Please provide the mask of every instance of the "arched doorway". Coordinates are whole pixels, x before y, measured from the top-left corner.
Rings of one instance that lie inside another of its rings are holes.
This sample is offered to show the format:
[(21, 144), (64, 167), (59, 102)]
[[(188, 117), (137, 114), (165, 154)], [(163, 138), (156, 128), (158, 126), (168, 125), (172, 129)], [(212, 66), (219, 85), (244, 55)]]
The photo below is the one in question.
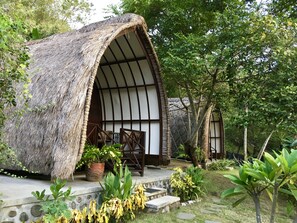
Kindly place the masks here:
[(87, 143), (88, 143), (99, 146), (98, 145), (98, 128), (102, 128), (102, 120), (101, 107), (101, 103), (99, 94), (99, 90), (96, 84), (97, 83), (94, 83), (92, 96), (91, 99), (89, 114), (88, 120), (87, 131)]
[(220, 111), (221, 110), (216, 109), (218, 110), (214, 110), (211, 115), (210, 125), (209, 144), (211, 155), (214, 159), (219, 159), (224, 157), (224, 129), (222, 115)]

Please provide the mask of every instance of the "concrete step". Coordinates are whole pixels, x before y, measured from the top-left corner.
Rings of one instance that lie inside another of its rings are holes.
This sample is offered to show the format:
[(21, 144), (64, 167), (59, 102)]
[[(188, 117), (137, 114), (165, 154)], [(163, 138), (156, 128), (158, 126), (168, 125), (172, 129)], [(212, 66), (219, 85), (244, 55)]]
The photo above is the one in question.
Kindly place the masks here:
[(148, 201), (164, 196), (168, 195), (167, 194), (167, 189), (155, 187), (149, 187), (151, 188), (146, 188), (145, 193), (146, 196)]
[(150, 200), (151, 201), (146, 202), (146, 211), (155, 213), (160, 212), (164, 213), (165, 212), (170, 212), (170, 210), (176, 208), (180, 206), (180, 198), (178, 197), (166, 195), (167, 196), (165, 196)]

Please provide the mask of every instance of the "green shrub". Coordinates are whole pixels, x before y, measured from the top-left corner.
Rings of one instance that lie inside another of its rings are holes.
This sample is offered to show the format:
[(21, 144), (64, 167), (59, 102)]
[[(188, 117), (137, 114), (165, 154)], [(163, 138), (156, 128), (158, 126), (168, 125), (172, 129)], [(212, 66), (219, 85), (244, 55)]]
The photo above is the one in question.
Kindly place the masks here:
[(185, 149), (185, 148), (183, 144), (181, 144), (178, 146), (178, 150), (175, 152), (174, 157), (178, 159), (187, 159), (190, 157), (186, 154)]
[(72, 213), (73, 217), (71, 221), (72, 223), (93, 222), (101, 223), (114, 222), (125, 222), (127, 220), (135, 218), (134, 212), (140, 209), (144, 209), (145, 205), (146, 198), (144, 194), (144, 189), (142, 185), (136, 186), (133, 194), (129, 198), (122, 200), (115, 197), (108, 200), (104, 201), (98, 210), (96, 201), (91, 201), (88, 208), (85, 207), (82, 211), (78, 210), (74, 210)]
[(222, 160), (218, 160), (214, 161), (207, 166), (208, 171), (209, 170), (214, 170), (212, 171), (219, 170), (227, 170), (229, 166), (230, 167), (231, 167), (235, 165), (235, 162), (233, 160), (221, 159)]
[(185, 171), (186, 173), (192, 177), (192, 181), (193, 181), (195, 185), (200, 187), (203, 183), (203, 178), (202, 169), (201, 169), (197, 167), (192, 166), (188, 167)]
[(110, 200), (112, 198), (116, 197), (122, 200), (126, 199), (131, 196), (134, 187), (132, 183), (132, 178), (131, 173), (126, 165), (124, 172), (121, 167), (119, 171), (117, 174), (112, 174), (114, 173), (110, 172), (104, 177), (103, 184), (99, 182), (102, 188), (102, 192), (101, 195), (102, 201)]
[(38, 199), (41, 203), (42, 206), (41, 209), (44, 213), (44, 215), (42, 218), (42, 222), (48, 223), (57, 222), (68, 222), (65, 220), (69, 220), (72, 216), (71, 210), (69, 208), (66, 202), (67, 201), (71, 200), (74, 198), (71, 194), (71, 188), (69, 187), (66, 191), (62, 191), (62, 189), (65, 185), (66, 184), (66, 180), (64, 180), (56, 179), (52, 185), (50, 187), (51, 195), (45, 195), (45, 190), (44, 190), (40, 192), (38, 191), (32, 192), (32, 195)]
[(172, 174), (170, 178), (170, 182), (172, 190), (172, 193), (176, 196), (180, 197), (181, 201), (194, 200), (198, 198), (199, 196), (203, 195), (203, 177), (201, 171), (202, 170), (197, 167), (196, 167), (190, 166), (192, 167), (188, 167), (184, 172), (181, 168), (175, 168), (175, 173)]
[(297, 139), (295, 138), (287, 138), (283, 140), (282, 145), (284, 148), (289, 148), (287, 149), (291, 148), (295, 148), (296, 150), (297, 146)]
[[(17, 158), (17, 156), (13, 149), (6, 144), (2, 142), (0, 137), (0, 163), (3, 165), (14, 165), (18, 167), (22, 170), (27, 172), (34, 173), (34, 172), (28, 170)], [(0, 169), (0, 173), (13, 177), (22, 178), (22, 177), (10, 173), (1, 168)]]
[(101, 198), (102, 205), (100, 209), (101, 215), (101, 219), (103, 215), (113, 222), (124, 221), (136, 218), (135, 217), (135, 211), (140, 209), (144, 209), (145, 205), (146, 197), (144, 193), (144, 188), (140, 185), (136, 187), (132, 183), (132, 177), (130, 171), (126, 165), (124, 172), (122, 168), (120, 168), (118, 173), (114, 174), (110, 172), (106, 175), (104, 179), (103, 184), (100, 183), (101, 187), (102, 187)]

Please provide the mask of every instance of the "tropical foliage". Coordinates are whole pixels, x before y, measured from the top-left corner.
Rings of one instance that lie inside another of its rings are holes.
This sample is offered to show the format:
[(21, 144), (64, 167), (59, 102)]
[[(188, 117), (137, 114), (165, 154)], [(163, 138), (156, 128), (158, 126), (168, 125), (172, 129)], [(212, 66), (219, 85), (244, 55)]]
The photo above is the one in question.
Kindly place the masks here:
[(24, 83), (23, 89), (18, 89), (18, 91), (23, 91), (23, 97), (25, 100), (28, 95), (28, 91), (27, 86), (28, 82), (28, 77), (25, 71), (28, 65), (29, 56), (26, 48), (23, 44), (25, 41), (26, 30), (24, 24), (19, 20), (14, 21), (9, 17), (0, 9), (0, 40), (1, 38), (0, 47), (0, 89), (0, 129), (2, 129), (7, 114), (4, 111), (5, 107), (14, 106), (16, 105), (16, 94), (15, 83)]
[(234, 160), (222, 159), (218, 160), (216, 160), (212, 161), (208, 166), (207, 164), (207, 169), (210, 170), (222, 170), (220, 171), (231, 169), (229, 168), (235, 166), (235, 164)]
[(84, 151), (81, 158), (77, 165), (77, 169), (84, 165), (87, 165), (88, 167), (93, 163), (98, 163), (102, 162), (103, 163), (107, 161), (112, 161), (118, 167), (121, 163), (121, 159), (122, 154), (120, 150), (121, 145), (119, 144), (105, 145), (100, 149), (96, 146), (94, 145), (86, 144), (84, 148)]
[(170, 183), (172, 191), (172, 193), (176, 196), (180, 197), (181, 201), (195, 200), (199, 197), (204, 194), (203, 189), (203, 176), (200, 168), (192, 166), (188, 167), (184, 172), (180, 167), (173, 169), (176, 171), (171, 175), (170, 179)]
[(82, 211), (78, 210), (73, 210), (73, 218), (71, 222), (96, 222), (100, 223), (113, 222), (124, 222), (128, 219), (135, 219), (135, 211), (139, 210), (144, 209), (144, 204), (145, 200), (144, 189), (141, 184), (140, 186), (136, 186), (134, 192), (128, 199), (122, 200), (116, 197), (113, 198), (102, 203), (101, 207), (99, 209), (97, 204), (94, 200), (90, 202), (89, 208), (85, 207)]
[(132, 183), (132, 176), (127, 166), (126, 166), (124, 172), (122, 168), (115, 174), (111, 172), (108, 173), (104, 178), (103, 184), (100, 183), (103, 190), (101, 194), (101, 197), (103, 201), (109, 200), (112, 198), (116, 197), (122, 200), (126, 199), (132, 195), (133, 189), (134, 187)]
[[(135, 219), (135, 212), (139, 209), (144, 209), (145, 205), (146, 197), (144, 194), (144, 189), (142, 185), (136, 187), (132, 183), (132, 176), (127, 166), (124, 168), (124, 172), (122, 167), (116, 174), (109, 172), (105, 177), (102, 184), (100, 184), (102, 188), (102, 192), (100, 196), (102, 204), (101, 209), (105, 210), (106, 214), (109, 214), (108, 219), (113, 219), (113, 221)], [(110, 209), (112, 211), (106, 211)]]
[(246, 162), (240, 167), (238, 176), (234, 175), (226, 175), (236, 187), (227, 190), (222, 193), (222, 197), (239, 196), (242, 197), (233, 204), (235, 206), (239, 204), (249, 196), (253, 199), (256, 210), (256, 219), (257, 223), (262, 222), (261, 217), (260, 198), (264, 191), (268, 194), (272, 201), (270, 223), (275, 222), (275, 217), (277, 201), (279, 192), (283, 192), (294, 196), (297, 201), (297, 187), (296, 183), (297, 177), (297, 150), (293, 150), (289, 151), (284, 149), (279, 153), (275, 153), (275, 157), (266, 152), (264, 156), (264, 161), (254, 159), (253, 162)]
[(51, 193), (52, 194), (48, 195), (45, 194), (46, 190), (44, 190), (40, 192), (38, 191), (32, 192), (32, 195), (37, 198), (37, 200), (41, 201), (41, 206), (42, 204), (41, 210), (42, 210), (44, 214), (42, 218), (39, 220), (45, 223), (62, 222), (69, 220), (72, 216), (72, 215), (71, 211), (66, 202), (71, 200), (74, 198), (71, 194), (71, 190), (70, 186), (65, 192), (61, 189), (66, 185), (66, 181), (65, 180), (63, 181), (59, 179), (56, 179), (52, 185), (51, 183), (50, 189)]
[(106, 223), (107, 222), (124, 222), (130, 219), (134, 219), (136, 211), (144, 209), (145, 205), (146, 197), (144, 193), (144, 188), (141, 184), (136, 186), (132, 186), (132, 181), (131, 172), (125, 167), (125, 172), (121, 171), (117, 175), (110, 174), (105, 177), (103, 185), (102, 184), (103, 194), (99, 205), (94, 199), (89, 203), (89, 207), (86, 207), (82, 210), (71, 210), (68, 205), (68, 204), (74, 197), (71, 192), (71, 188), (69, 186), (67, 190), (62, 190), (66, 183), (67, 182), (57, 179), (50, 186), (51, 195), (46, 195), (46, 190), (32, 192), (32, 195), (38, 199), (41, 203), (41, 209), (43, 212), (43, 216), (35, 222), (38, 223), (45, 223), (90, 222)]

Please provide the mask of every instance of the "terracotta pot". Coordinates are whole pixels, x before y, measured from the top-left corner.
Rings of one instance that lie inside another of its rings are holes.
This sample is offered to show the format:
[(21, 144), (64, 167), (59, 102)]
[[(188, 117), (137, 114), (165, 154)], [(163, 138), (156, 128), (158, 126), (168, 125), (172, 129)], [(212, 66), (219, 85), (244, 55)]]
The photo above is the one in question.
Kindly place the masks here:
[(88, 169), (87, 167), (86, 177), (88, 181), (97, 182), (95, 181), (100, 181), (103, 177), (104, 173), (105, 163), (92, 163)]

